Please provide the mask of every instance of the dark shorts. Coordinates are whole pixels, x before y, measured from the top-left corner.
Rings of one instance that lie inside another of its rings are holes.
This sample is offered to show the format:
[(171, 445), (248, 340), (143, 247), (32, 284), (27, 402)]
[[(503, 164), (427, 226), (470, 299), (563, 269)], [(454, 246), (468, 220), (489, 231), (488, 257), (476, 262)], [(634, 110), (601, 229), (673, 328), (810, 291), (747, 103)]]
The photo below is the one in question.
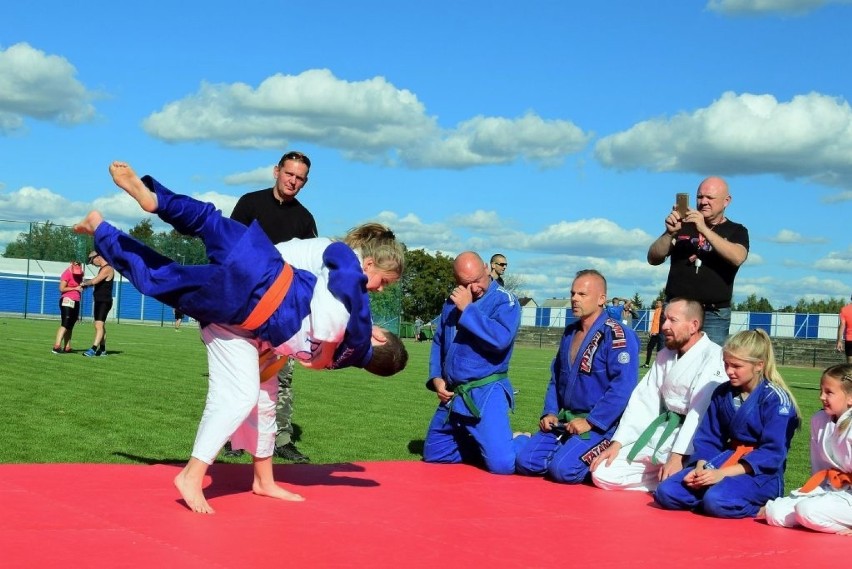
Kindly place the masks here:
[(63, 306), (61, 299), (60, 301), (61, 326), (65, 328), (69, 331), (73, 330), (74, 325), (79, 318), (80, 306), (80, 301), (74, 301), (74, 306)]
[(845, 353), (846, 357), (852, 357), (852, 340), (846, 340), (845, 343)]
[(105, 322), (107, 316), (111, 309), (113, 304), (112, 300), (107, 301), (95, 301), (94, 305), (93, 316), (94, 321), (98, 321)]

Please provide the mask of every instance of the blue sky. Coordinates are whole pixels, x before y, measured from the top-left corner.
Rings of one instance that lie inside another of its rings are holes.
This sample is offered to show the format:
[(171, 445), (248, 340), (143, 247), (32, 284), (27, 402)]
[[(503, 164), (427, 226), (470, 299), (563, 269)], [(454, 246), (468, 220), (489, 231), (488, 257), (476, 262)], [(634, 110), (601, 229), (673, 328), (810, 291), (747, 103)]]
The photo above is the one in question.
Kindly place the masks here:
[[(72, 224), (93, 208), (126, 229), (145, 216), (111, 184), (106, 168), (113, 159), (125, 160), (173, 189), (212, 201), (228, 214), (241, 193), (271, 185), (271, 167), (287, 149), (304, 150), (313, 160), (310, 181), (299, 197), (315, 215), (322, 235), (337, 236), (368, 219), (387, 222), (409, 247), (454, 254), (466, 249), (507, 255), (510, 273), (523, 278), (523, 290), (537, 300), (567, 296), (575, 271), (593, 266), (606, 274), (610, 295), (652, 298), (664, 285), (668, 264), (653, 268), (644, 261), (649, 244), (659, 235), (677, 192), (693, 192), (708, 174), (727, 178), (733, 198), (727, 217), (749, 227), (752, 250), (735, 283), (735, 301), (756, 293), (779, 307), (802, 298), (847, 298), (852, 290), (852, 107), (852, 63), (849, 54), (852, 2), (837, 0), (671, 0), (659, 2), (534, 0), (523, 3), (494, 0), (251, 2), (220, 2), (70, 3), (47, 0), (4, 6), (0, 40), (0, 219)], [(21, 227), (0, 223), (0, 245), (14, 239)]]

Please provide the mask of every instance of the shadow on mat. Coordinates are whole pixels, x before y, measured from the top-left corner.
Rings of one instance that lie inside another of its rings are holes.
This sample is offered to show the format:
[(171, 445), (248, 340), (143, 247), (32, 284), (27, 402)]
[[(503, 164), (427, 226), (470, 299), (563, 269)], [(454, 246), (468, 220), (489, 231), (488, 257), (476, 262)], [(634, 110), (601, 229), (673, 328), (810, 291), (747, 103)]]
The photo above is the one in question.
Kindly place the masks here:
[(183, 466), (186, 462), (186, 457), (182, 458), (152, 458), (121, 452), (113, 452), (111, 455), (124, 458), (140, 464), (153, 465), (162, 464)]

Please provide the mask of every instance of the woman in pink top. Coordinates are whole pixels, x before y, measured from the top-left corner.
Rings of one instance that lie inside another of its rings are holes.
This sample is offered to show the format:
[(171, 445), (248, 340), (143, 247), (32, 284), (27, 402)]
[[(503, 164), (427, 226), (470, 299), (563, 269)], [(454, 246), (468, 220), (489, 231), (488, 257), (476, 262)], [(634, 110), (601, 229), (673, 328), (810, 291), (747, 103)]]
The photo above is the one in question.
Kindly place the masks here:
[[(839, 323), (836, 349), (840, 352), (845, 351), (847, 363), (852, 364), (852, 302), (841, 308), (839, 315)], [(852, 301), (852, 297), (849, 298)]]
[(61, 294), (59, 300), (60, 304), (61, 324), (58, 330), (52, 351), (55, 354), (72, 353), (71, 339), (74, 326), (79, 317), (83, 276), (83, 266), (77, 261), (72, 261), (67, 269), (61, 274), (59, 288)]

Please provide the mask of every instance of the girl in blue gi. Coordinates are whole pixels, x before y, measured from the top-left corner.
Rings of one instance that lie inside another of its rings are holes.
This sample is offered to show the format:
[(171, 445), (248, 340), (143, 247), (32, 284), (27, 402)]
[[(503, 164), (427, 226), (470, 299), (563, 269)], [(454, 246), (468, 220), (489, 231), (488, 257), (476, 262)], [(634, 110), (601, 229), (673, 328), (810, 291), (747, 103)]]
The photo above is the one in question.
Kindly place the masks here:
[(785, 527), (804, 527), (820, 532), (852, 536), (852, 364), (838, 364), (828, 368), (823, 372), (820, 383), (820, 401), (823, 408), (811, 417), (810, 455), (812, 476), (803, 487), (793, 491), (789, 496), (768, 502), (762, 515), (769, 525)]
[(206, 471), (229, 436), (234, 435), (254, 457), (253, 493), (285, 500), (303, 499), (276, 485), (272, 473), (272, 452), (274, 447), (276, 384), (274, 366), (284, 360), (276, 356), (292, 356), (308, 367), (332, 368), (354, 365), (385, 376), (404, 368), (407, 357), (401, 343), (391, 333), (373, 334), (366, 286), (378, 287), (392, 279), (372, 258), (361, 261), (348, 245), (333, 242), (322, 249), (322, 269), (294, 270), (283, 258), (256, 223), (247, 227), (225, 217), (211, 205), (171, 192), (149, 177), (140, 180), (128, 165), (117, 161), (109, 167), (115, 183), (133, 197), (145, 211), (155, 213), (183, 234), (200, 236), (205, 245), (211, 264), (185, 267), (159, 254), (104, 221), (98, 212), (92, 212), (74, 230), (94, 235), (98, 250), (144, 294), (149, 294), (206, 324), (201, 335), (207, 348), (210, 382), (207, 400), (190, 460), (174, 482), (191, 511), (213, 513), (201, 490)]
[(739, 332), (725, 343), (723, 354), (725, 369), (729, 381), (715, 389), (707, 412), (696, 433), (689, 467), (662, 482), (654, 495), (656, 502), (665, 509), (700, 509), (708, 515), (727, 518), (755, 517), (766, 502), (783, 495), (786, 460), (793, 435), (799, 424), (797, 405), (777, 370), (770, 338), (762, 329)]

